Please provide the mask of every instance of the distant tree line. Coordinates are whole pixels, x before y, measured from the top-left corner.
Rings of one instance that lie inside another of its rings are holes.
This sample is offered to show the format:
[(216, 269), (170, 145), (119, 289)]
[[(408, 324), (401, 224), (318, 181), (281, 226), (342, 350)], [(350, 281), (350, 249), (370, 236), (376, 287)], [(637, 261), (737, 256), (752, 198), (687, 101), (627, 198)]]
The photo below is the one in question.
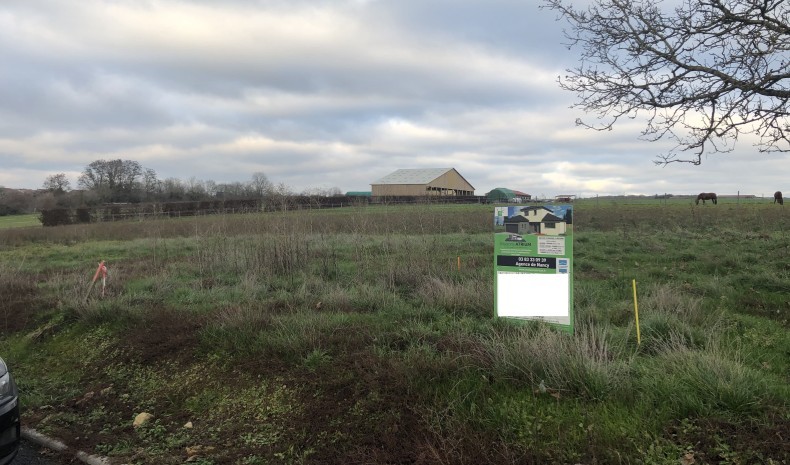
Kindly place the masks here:
[(73, 190), (66, 173), (56, 173), (46, 177), (41, 189), (9, 189), (0, 187), (0, 216), (38, 212), (42, 223), (46, 226), (120, 220), (134, 218), (191, 216), (197, 215), (297, 209), (330, 208), (370, 203), (429, 203), (442, 202), (465, 203), (486, 203), (486, 198), (477, 196), (436, 198), (394, 197), (364, 198), (344, 196), (339, 188), (310, 188), (297, 193), (283, 183), (274, 183), (262, 172), (253, 173), (247, 182), (217, 183), (211, 180), (203, 181), (192, 177), (184, 181), (176, 178), (159, 179), (155, 171), (132, 160), (95, 160), (87, 165), (77, 180), (78, 188)]
[[(374, 204), (449, 204), (489, 203), (485, 196), (428, 196), (422, 197), (408, 196), (374, 197), (339, 195), (328, 196), (320, 195), (304, 195), (296, 194), (253, 199), (236, 199), (140, 203), (114, 203), (92, 208), (87, 207), (75, 208), (57, 208), (41, 210), (40, 217), (43, 226), (55, 226), (72, 224), (139, 219), (185, 217), (203, 215), (248, 213), (336, 208)], [(573, 218), (566, 213), (565, 220), (571, 223)]]
[[(220, 201), (251, 199), (265, 199), (274, 200), (287, 196), (298, 195), (285, 183), (274, 183), (262, 172), (253, 173), (249, 181), (243, 182), (218, 183), (212, 180), (199, 180), (194, 177), (184, 180), (173, 178), (159, 179), (155, 170), (145, 167), (136, 161), (119, 159), (109, 160), (100, 159), (92, 162), (85, 167), (77, 182), (77, 188), (73, 190), (66, 173), (57, 173), (47, 176), (41, 189), (12, 189), (0, 187), (0, 216), (58, 209), (95, 209), (108, 204), (127, 204)], [(341, 195), (340, 188), (312, 188), (299, 193), (306, 196), (321, 197)]]
[(367, 203), (367, 198), (348, 196), (322, 196), (290, 195), (277, 198), (273, 197), (262, 199), (237, 199), (151, 203), (141, 203), (109, 204), (92, 208), (87, 207), (75, 208), (57, 208), (41, 210), (40, 219), (44, 226), (55, 226), (72, 224), (139, 219), (178, 217), (219, 214), (253, 213), (257, 212), (331, 208), (343, 207)]

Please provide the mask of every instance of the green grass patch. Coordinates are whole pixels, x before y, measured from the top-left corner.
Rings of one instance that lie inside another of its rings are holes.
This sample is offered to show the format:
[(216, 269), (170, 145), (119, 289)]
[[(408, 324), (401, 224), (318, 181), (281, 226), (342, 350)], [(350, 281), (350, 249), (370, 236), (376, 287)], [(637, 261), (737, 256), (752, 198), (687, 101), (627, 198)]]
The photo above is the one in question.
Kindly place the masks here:
[(0, 216), (0, 229), (20, 228), (37, 227), (41, 227), (41, 223), (37, 214), (25, 214), (23, 215), (18, 215)]
[[(111, 456), (120, 463), (262, 463), (678, 463), (689, 454), (701, 463), (778, 463), (790, 454), (785, 444), (770, 440), (787, 429), (790, 376), (787, 285), (790, 238), (783, 210), (755, 200), (695, 206), (688, 198), (625, 203), (579, 201), (575, 213), (575, 335), (537, 323), (493, 318), (492, 207), (488, 206), (388, 206), (311, 211), (0, 230), (0, 350), (20, 384), (25, 423), (58, 437), (82, 438), (73, 446)], [(99, 284), (87, 293), (98, 261), (106, 260), (109, 272), (104, 297)], [(641, 340), (637, 345), (631, 280), (638, 282)], [(132, 429), (131, 420), (143, 410), (155, 416), (146, 427)]]

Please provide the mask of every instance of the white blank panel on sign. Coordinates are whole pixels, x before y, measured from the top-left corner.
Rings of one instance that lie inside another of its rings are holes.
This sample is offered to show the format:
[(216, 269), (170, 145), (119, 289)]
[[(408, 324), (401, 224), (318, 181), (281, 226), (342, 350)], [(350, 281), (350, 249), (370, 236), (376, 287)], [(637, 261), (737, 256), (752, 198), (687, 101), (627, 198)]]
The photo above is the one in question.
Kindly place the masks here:
[(545, 274), (497, 272), (497, 316), (522, 317), (544, 317), (569, 316), (569, 274)]

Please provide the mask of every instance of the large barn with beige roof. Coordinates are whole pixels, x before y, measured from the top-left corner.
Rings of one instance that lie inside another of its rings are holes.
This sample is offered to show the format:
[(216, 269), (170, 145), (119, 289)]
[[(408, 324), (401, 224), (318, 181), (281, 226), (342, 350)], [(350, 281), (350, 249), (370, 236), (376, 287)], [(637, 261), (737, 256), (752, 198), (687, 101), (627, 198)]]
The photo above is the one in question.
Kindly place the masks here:
[(474, 188), (455, 168), (434, 168), (432, 169), (400, 169), (372, 183), (372, 197), (388, 197), (411, 196), (419, 197), (430, 196), (474, 196)]

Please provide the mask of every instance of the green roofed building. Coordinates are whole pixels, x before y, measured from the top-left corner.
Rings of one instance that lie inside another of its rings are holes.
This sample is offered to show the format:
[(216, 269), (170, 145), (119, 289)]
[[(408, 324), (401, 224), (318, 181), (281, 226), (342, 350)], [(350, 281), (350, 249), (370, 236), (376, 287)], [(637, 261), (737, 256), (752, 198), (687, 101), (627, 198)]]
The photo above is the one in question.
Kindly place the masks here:
[(355, 197), (371, 197), (373, 192), (369, 191), (350, 191), (345, 193), (346, 196)]
[(495, 188), (485, 194), (488, 201), (491, 202), (510, 203), (517, 202), (515, 203), (531, 200), (531, 195), (519, 191), (506, 188)]

